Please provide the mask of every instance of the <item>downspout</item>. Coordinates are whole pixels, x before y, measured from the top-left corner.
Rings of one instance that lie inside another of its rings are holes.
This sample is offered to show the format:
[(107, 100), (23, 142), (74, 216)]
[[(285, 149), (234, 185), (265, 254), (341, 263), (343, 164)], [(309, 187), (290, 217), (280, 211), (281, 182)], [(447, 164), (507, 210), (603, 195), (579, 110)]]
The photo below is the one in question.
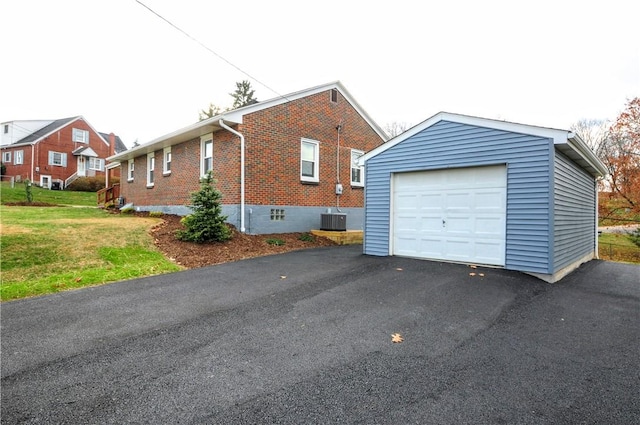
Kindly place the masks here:
[(341, 184), (340, 179), (340, 135), (342, 128), (342, 119), (336, 128), (337, 132), (337, 141), (336, 164), (336, 191), (335, 189), (336, 195), (336, 210), (341, 214), (339, 198), (340, 200), (340, 194), (338, 188)]
[(31, 146), (32, 150), (31, 161), (31, 173), (30, 180), (32, 183), (34, 178), (35, 164), (35, 144), (32, 144)]
[(245, 234), (245, 143), (244, 136), (240, 133), (228, 126), (224, 122), (222, 118), (219, 121), (220, 128), (221, 127), (236, 135), (240, 138), (241, 146), (241, 177), (240, 214), (240, 231)]

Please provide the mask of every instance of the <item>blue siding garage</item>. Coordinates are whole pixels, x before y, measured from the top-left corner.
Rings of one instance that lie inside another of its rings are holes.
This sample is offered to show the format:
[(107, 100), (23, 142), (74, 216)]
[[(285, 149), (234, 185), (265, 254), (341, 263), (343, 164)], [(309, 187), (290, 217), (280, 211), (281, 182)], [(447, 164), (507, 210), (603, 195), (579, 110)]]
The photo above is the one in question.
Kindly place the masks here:
[(606, 173), (605, 167), (576, 135), (567, 131), (447, 113), (439, 113), (362, 157), (365, 168), (365, 225), (364, 254), (381, 256), (393, 255), (496, 266), (530, 273), (550, 282), (558, 280), (583, 262), (597, 256), (597, 201), (596, 178)]

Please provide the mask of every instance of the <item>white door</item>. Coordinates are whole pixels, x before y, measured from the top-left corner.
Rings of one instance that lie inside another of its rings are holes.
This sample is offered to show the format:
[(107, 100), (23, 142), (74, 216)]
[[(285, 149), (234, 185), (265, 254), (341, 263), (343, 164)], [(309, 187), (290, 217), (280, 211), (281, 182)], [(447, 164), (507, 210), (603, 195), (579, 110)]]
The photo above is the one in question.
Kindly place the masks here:
[(77, 174), (80, 178), (86, 176), (86, 160), (84, 156), (78, 156), (77, 163)]
[(393, 255), (470, 263), (505, 266), (506, 220), (506, 166), (478, 167), (394, 174), (393, 186), (391, 251)]

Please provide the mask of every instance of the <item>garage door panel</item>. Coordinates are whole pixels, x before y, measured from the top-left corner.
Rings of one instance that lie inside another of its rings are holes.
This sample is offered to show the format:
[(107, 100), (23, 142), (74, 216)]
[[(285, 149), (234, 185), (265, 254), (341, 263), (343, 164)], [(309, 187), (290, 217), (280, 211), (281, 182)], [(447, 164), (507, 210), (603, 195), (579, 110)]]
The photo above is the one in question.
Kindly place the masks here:
[(396, 174), (394, 177), (392, 254), (422, 258), (499, 265), (504, 265), (506, 221), (506, 166), (493, 166)]
[(475, 209), (479, 210), (492, 211), (496, 211), (496, 212), (505, 210), (505, 188), (488, 191), (480, 191), (476, 192), (473, 202)]
[(486, 237), (490, 236), (501, 239), (504, 235), (505, 231), (505, 222), (503, 218), (499, 217), (476, 217), (475, 234), (478, 237)]

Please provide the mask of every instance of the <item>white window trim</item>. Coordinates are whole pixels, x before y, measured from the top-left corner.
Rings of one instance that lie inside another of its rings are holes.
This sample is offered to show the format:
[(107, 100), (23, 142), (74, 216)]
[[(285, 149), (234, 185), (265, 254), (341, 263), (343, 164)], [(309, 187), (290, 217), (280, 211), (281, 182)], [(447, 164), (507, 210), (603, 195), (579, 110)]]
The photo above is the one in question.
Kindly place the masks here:
[[(163, 175), (169, 175), (171, 174), (171, 170), (170, 168), (172, 160), (171, 147), (169, 146), (170, 147), (165, 147), (163, 150)], [(167, 157), (169, 157), (169, 160), (167, 160)]]
[(6, 152), (3, 152), (2, 157), (2, 162), (5, 163), (11, 163), (11, 156), (12, 152), (10, 151)]
[(152, 152), (147, 154), (147, 187), (153, 187), (155, 183), (155, 152)]
[[(351, 149), (351, 157), (350, 174), (351, 186), (360, 187), (364, 187), (364, 166), (357, 166), (357, 157), (354, 162), (354, 154), (358, 154), (358, 158), (365, 154), (363, 151), (355, 149)], [(360, 170), (360, 177), (362, 181), (353, 181), (353, 169), (357, 169), (356, 168)]]
[[(48, 165), (66, 167), (67, 165), (67, 154), (62, 152), (53, 151), (49, 151), (48, 154)], [(56, 154), (60, 154), (61, 163), (59, 164), (55, 164), (54, 159)]]
[(14, 152), (14, 162), (12, 162), (16, 165), (20, 165), (24, 164), (24, 151), (22, 150), (17, 150), (15, 151)]
[(205, 156), (204, 158), (205, 151), (205, 147), (206, 143), (210, 141), (212, 145), (211, 169), (213, 171), (213, 137), (212, 133), (202, 136), (201, 135), (200, 158), (200, 173), (201, 177), (205, 177), (208, 170), (205, 170)]
[[(301, 181), (317, 183), (319, 180), (319, 142), (315, 140), (308, 139), (302, 138), (300, 145), (300, 177)], [(314, 154), (314, 159), (313, 176), (304, 176), (302, 173), (302, 148), (304, 144), (310, 144), (315, 145)]]
[(75, 142), (88, 144), (89, 142), (89, 132), (86, 130), (76, 128), (72, 128), (72, 141)]
[(104, 171), (104, 159), (90, 157), (89, 160), (89, 169), (92, 170), (100, 171)]
[(128, 160), (127, 177), (127, 181), (131, 182), (132, 180), (133, 182), (134, 178), (135, 163), (134, 159), (130, 159)]

